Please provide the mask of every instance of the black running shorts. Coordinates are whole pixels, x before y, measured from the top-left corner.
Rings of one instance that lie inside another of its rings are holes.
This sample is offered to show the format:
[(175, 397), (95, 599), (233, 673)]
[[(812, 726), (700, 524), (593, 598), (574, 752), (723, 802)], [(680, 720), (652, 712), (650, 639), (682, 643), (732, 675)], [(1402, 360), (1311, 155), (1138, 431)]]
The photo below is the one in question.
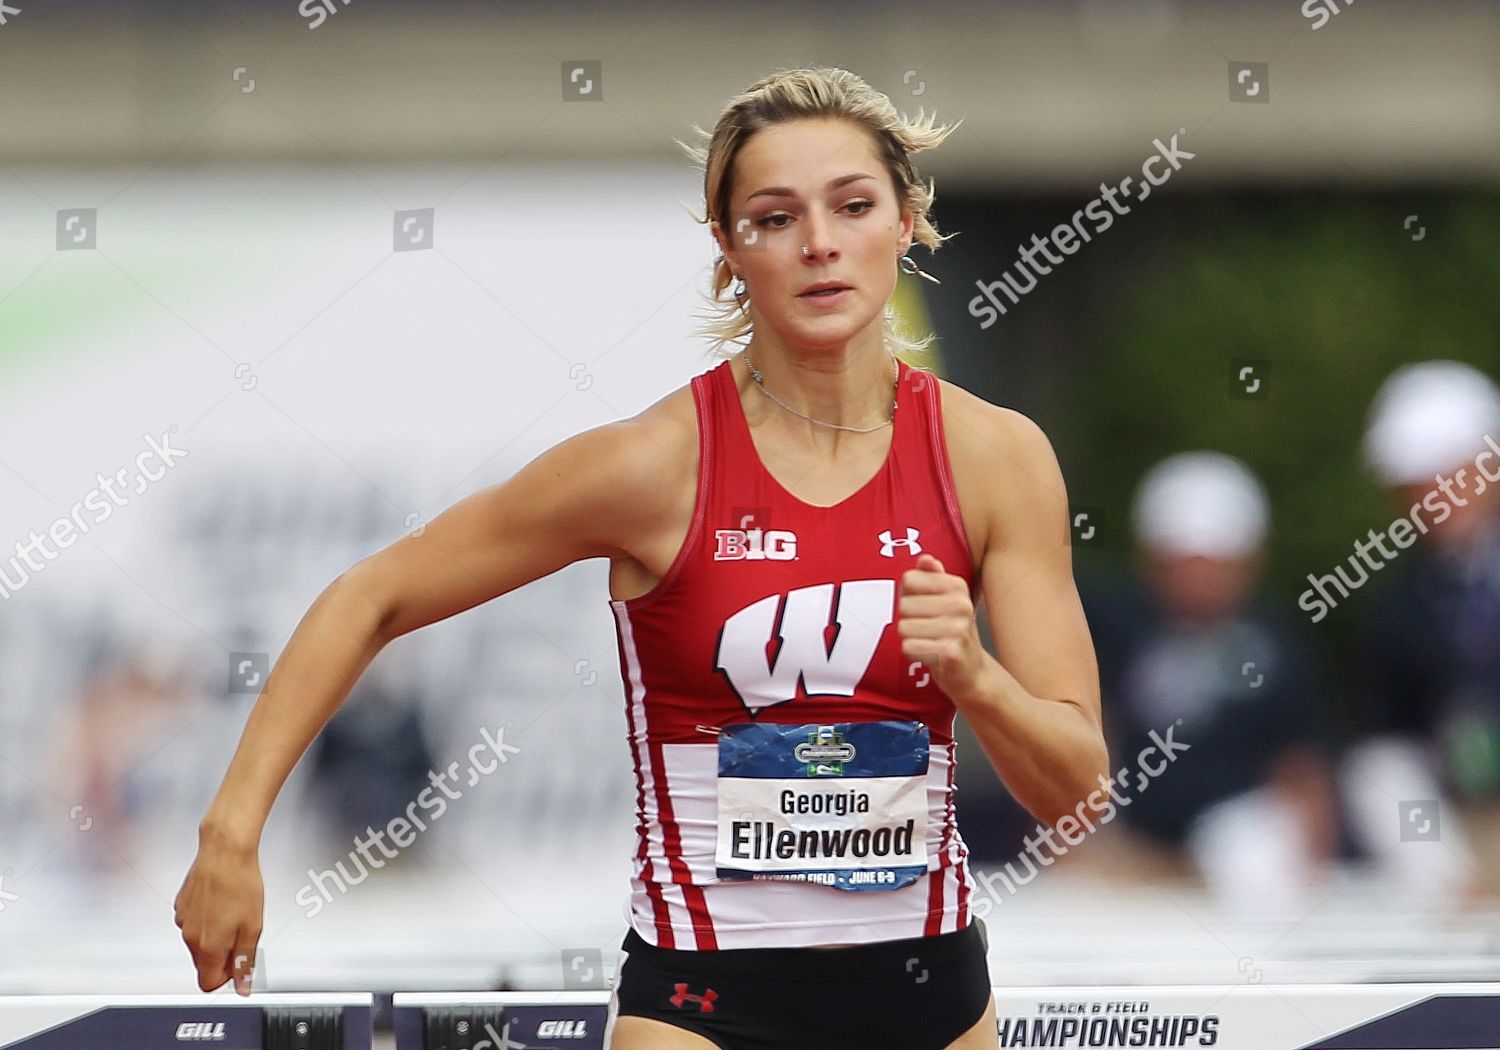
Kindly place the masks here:
[(616, 982), (611, 1015), (645, 1017), (689, 1030), (728, 1050), (943, 1050), (978, 1021), (990, 1000), (991, 986), (986, 960), (987, 936), (980, 919), (961, 930), (935, 936), (886, 941), (835, 949), (797, 948), (754, 948), (707, 951), (655, 948), (630, 929), (620, 947), (625, 954)]

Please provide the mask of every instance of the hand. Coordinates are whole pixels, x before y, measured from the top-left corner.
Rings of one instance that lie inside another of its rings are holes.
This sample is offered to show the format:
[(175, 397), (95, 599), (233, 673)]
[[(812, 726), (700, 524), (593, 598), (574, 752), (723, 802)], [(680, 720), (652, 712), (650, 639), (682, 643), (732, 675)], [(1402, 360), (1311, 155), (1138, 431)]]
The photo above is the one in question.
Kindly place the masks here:
[(249, 996), (257, 944), (262, 931), (264, 904), (263, 882), (255, 851), (211, 843), (202, 844), (174, 902), (175, 920), (197, 968), (199, 989), (209, 993), (233, 978), (239, 995)]
[(956, 705), (970, 695), (980, 677), (986, 655), (979, 638), (974, 609), (966, 582), (959, 576), (946, 573), (940, 560), (930, 554), (919, 554), (917, 566), (902, 574), (898, 604), (898, 629), (903, 659), (922, 661), (940, 688)]

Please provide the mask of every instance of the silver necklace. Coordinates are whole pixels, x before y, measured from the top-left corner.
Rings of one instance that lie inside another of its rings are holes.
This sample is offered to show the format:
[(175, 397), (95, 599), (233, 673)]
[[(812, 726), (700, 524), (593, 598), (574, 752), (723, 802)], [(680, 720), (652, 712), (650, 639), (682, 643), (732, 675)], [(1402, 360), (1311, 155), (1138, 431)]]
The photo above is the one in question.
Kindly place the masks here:
[[(744, 355), (747, 367), (754, 382), (763, 393), (785, 409), (808, 421), (822, 426), (862, 433), (872, 432), (893, 424), (897, 406), (896, 392), (899, 382), (899, 363), (897, 363), (895, 380), (893, 382), (893, 399), (891, 409), (891, 416), (888, 420), (870, 427), (859, 428), (816, 420), (787, 404), (765, 388), (761, 372), (755, 367), (746, 354)], [(892, 360), (897, 361), (893, 354)]]

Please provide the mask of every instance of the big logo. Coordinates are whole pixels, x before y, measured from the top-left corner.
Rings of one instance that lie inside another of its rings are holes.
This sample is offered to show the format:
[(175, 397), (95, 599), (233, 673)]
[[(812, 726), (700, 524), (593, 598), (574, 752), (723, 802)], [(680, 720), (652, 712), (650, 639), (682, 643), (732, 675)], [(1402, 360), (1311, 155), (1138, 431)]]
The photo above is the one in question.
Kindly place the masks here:
[(794, 560), (797, 556), (797, 538), (794, 532), (788, 530), (734, 529), (720, 529), (715, 532), (716, 546), (714, 556), (715, 561), (730, 560), (762, 560), (785, 561)]
[[(871, 663), (880, 639), (894, 615), (895, 580), (873, 579), (814, 585), (763, 598), (727, 617), (721, 632), (715, 661), (751, 715), (796, 698), (800, 682), (807, 695), (852, 696)], [(838, 625), (831, 648), (825, 640), (830, 620)], [(771, 639), (781, 639), (773, 664), (768, 654)]]

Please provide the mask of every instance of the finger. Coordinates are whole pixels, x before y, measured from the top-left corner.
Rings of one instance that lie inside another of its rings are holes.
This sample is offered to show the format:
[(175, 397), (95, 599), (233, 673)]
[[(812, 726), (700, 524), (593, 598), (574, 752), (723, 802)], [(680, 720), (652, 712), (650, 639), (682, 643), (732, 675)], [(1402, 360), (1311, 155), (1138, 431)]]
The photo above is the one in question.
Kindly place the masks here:
[(900, 637), (904, 640), (925, 639), (932, 639), (948, 637), (950, 632), (946, 625), (940, 620), (927, 618), (903, 620), (899, 628)]
[(943, 617), (952, 614), (956, 611), (949, 598), (943, 594), (927, 592), (928, 593), (908, 593), (903, 595), (898, 603), (898, 617), (902, 621)]
[(930, 594), (939, 592), (949, 588), (946, 575), (938, 572), (921, 568), (905, 570), (901, 578), (901, 587), (903, 594), (908, 593)]
[(903, 616), (930, 615), (939, 610), (943, 599), (939, 593), (930, 589), (924, 589), (920, 587), (904, 588), (897, 602), (897, 612)]
[(231, 938), (221, 933), (212, 934), (190, 926), (184, 937), (198, 974), (199, 988), (206, 992), (216, 990), (232, 978), (230, 963), (232, 957), (230, 949)]
[(930, 669), (936, 671), (958, 653), (955, 640), (945, 634), (929, 636), (913, 636), (902, 639), (902, 651), (904, 656), (921, 661)]
[(897, 622), (906, 618), (935, 618), (952, 620), (955, 630), (959, 630), (974, 617), (974, 609), (966, 596), (947, 588), (934, 591), (911, 590), (903, 592), (896, 604)]
[(242, 940), (235, 950), (231, 967), (236, 985), (236, 993), (247, 997), (252, 990), (258, 934)]
[[(918, 566), (923, 568), (927, 568), (940, 573), (945, 571), (940, 560), (930, 553), (924, 553), (919, 556)], [(923, 565), (924, 562), (930, 563), (930, 565)]]
[(203, 949), (193, 951), (195, 965), (198, 972), (198, 985), (203, 992), (210, 992), (222, 987), (232, 976), (227, 965), (228, 956), (226, 952)]
[(917, 638), (904, 638), (901, 644), (901, 652), (904, 659), (918, 661), (931, 671), (937, 670), (940, 665), (939, 650), (928, 640)]

